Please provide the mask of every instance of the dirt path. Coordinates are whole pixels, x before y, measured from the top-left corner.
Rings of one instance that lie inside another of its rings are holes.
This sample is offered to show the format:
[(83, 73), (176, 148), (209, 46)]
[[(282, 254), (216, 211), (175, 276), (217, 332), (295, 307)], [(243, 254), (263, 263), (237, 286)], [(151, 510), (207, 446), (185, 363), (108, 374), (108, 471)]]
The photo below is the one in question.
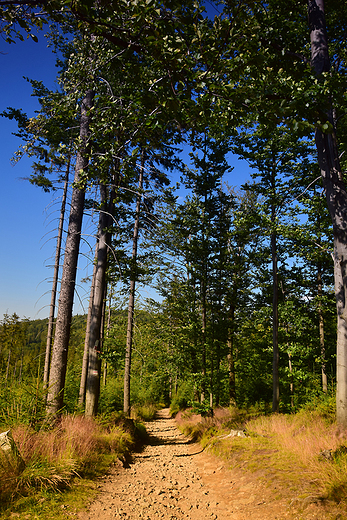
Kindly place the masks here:
[[(225, 520), (279, 520), (299, 518), (289, 513), (287, 500), (278, 498), (271, 500), (269, 496), (269, 490), (257, 480), (255, 476), (247, 476), (240, 470), (234, 471), (227, 470), (219, 459), (213, 457), (202, 451), (199, 445), (189, 443), (188, 439), (181, 434), (175, 425), (175, 421), (169, 417), (168, 409), (159, 412), (155, 421), (145, 424), (150, 437), (150, 443), (140, 454), (136, 454), (133, 461), (128, 468), (116, 466), (100, 482), (100, 492), (96, 501), (91, 504), (89, 511), (77, 514), (80, 520), (108, 519), (147, 520), (179, 520), (183, 519), (198, 520), (212, 519)], [(305, 519), (316, 517), (309, 514), (305, 514)]]

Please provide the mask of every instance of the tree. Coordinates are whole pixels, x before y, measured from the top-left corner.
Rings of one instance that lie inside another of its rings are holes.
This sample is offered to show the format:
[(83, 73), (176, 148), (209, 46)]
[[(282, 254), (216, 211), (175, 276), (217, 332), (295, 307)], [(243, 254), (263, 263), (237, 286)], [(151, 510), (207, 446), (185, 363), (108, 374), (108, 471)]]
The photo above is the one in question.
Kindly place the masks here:
[(136, 207), (135, 216), (132, 245), (132, 256), (131, 260), (132, 266), (130, 277), (129, 302), (128, 307), (127, 333), (126, 338), (125, 366), (124, 373), (124, 413), (130, 418), (130, 388), (131, 366), (131, 357), (133, 333), (134, 308), (135, 302), (135, 294), (137, 262), (137, 256), (140, 220), (142, 194), (144, 178), (145, 154), (144, 150), (141, 151), (141, 163), (139, 171), (138, 191), (136, 199)]
[[(0, 115), (11, 119), (15, 119), (18, 125), (18, 132), (14, 133), (24, 143), (16, 153), (14, 158), (16, 162), (24, 155), (37, 158), (32, 165), (32, 173), (28, 179), (33, 184), (40, 187), (46, 192), (57, 190), (60, 181), (64, 183), (59, 222), (51, 295), (43, 379), (46, 387), (49, 379), (50, 364), (58, 283), (61, 255), (64, 222), (71, 162), (73, 161), (72, 155), (73, 131), (66, 132), (66, 128), (72, 126), (70, 102), (62, 103), (64, 95), (60, 92), (52, 92), (45, 88), (41, 82), (30, 80), (33, 90), (33, 95), (37, 96), (41, 107), (37, 117), (30, 118), (20, 110), (10, 107)], [(59, 174), (57, 180), (51, 176)], [(53, 112), (56, 117), (51, 117)]]
[[(346, 7), (344, 2), (335, 3), (329, 15), (328, 29), (331, 21), (330, 41), (333, 69), (329, 59), (323, 1), (312, 0), (308, 4), (308, 9), (311, 37), (311, 57), (307, 51), (307, 12), (302, 4), (295, 1), (287, 2), (269, 2), (265, 5), (257, 1), (251, 5), (229, 1), (224, 12), (231, 22), (235, 33), (242, 26), (244, 30), (244, 38), (238, 42), (235, 38), (228, 43), (224, 58), (224, 75), (218, 71), (213, 75), (216, 79), (213, 90), (216, 106), (226, 107), (224, 120), (227, 125), (232, 117), (236, 124), (231, 125), (233, 131), (243, 114), (247, 121), (264, 124), (280, 122), (308, 137), (315, 131), (317, 153), (334, 232), (335, 268), (335, 281), (337, 304), (338, 338), (337, 342), (338, 360), (337, 418), (339, 423), (346, 424), (347, 409), (345, 356), (347, 351), (346, 344), (345, 298), (347, 279), (345, 275), (346, 241), (345, 233), (346, 209), (346, 192), (339, 162), (338, 144), (345, 146), (345, 134), (342, 126), (336, 133), (336, 124), (345, 111), (344, 91), (347, 77), (345, 67), (344, 29), (346, 17)], [(239, 100), (240, 108), (234, 105)]]
[(101, 342), (102, 326), (102, 313), (105, 295), (106, 285), (106, 280), (107, 258), (109, 241), (110, 217), (113, 213), (112, 209), (114, 196), (114, 191), (111, 190), (109, 205), (107, 202), (107, 191), (106, 186), (101, 184), (100, 189), (101, 199), (99, 221), (98, 243), (95, 272), (93, 278), (93, 291), (88, 341), (89, 360), (86, 390), (86, 397), (85, 416), (91, 416), (96, 415), (97, 411), (100, 387), (100, 376), (101, 362), (100, 355), (102, 348)]
[(279, 296), (279, 285), (278, 262), (284, 263), (288, 252), (279, 257), (279, 241), (290, 234), (286, 228), (286, 223), (290, 222), (294, 229), (295, 215), (298, 211), (291, 203), (296, 200), (299, 193), (299, 186), (295, 181), (298, 173), (307, 172), (309, 165), (308, 156), (310, 152), (310, 146), (305, 140), (300, 140), (294, 132), (288, 132), (286, 127), (276, 126), (266, 126), (258, 125), (256, 129), (240, 132), (238, 136), (233, 139), (236, 144), (234, 149), (240, 156), (248, 161), (250, 165), (259, 171), (253, 177), (259, 177), (261, 181), (248, 187), (259, 195), (262, 212), (259, 216), (263, 233), (268, 234), (270, 239), (270, 246), (272, 289), (273, 373), (273, 411), (278, 413), (280, 394), (279, 367), (279, 318), (278, 314)]
[[(226, 307), (230, 304), (230, 266), (231, 260), (230, 245), (231, 210), (233, 203), (233, 196), (223, 190), (223, 177), (230, 169), (225, 158), (228, 148), (226, 143), (220, 140), (215, 140), (206, 131), (200, 135), (196, 133), (190, 137), (192, 167), (185, 170), (184, 183), (191, 193), (181, 205), (173, 206), (169, 215), (165, 215), (158, 229), (155, 241), (161, 253), (162, 263), (158, 266), (162, 271), (160, 278), (160, 291), (167, 301), (168, 308), (172, 314), (172, 321), (181, 324), (176, 328), (186, 327), (184, 342), (187, 346), (186, 356), (194, 374), (196, 386), (200, 393), (199, 400), (206, 401), (208, 388), (211, 400), (220, 401), (221, 361), (226, 352), (228, 320)], [(164, 258), (168, 254), (172, 259), (163, 270)], [(182, 313), (177, 311), (182, 305)], [(185, 319), (187, 324), (181, 326)]]
[[(298, 229), (298, 238), (295, 249), (297, 255), (304, 261), (305, 277), (309, 284), (306, 288), (307, 294), (315, 303), (317, 320), (316, 327), (319, 331), (319, 344), (317, 348), (321, 361), (322, 389), (325, 394), (328, 390), (327, 360), (331, 352), (332, 341), (328, 340), (331, 305), (331, 296), (333, 292), (334, 279), (332, 254), (333, 248), (333, 236), (330, 217), (326, 204), (323, 190), (316, 187), (314, 180), (319, 174), (318, 167), (315, 163), (312, 174), (312, 187), (305, 188), (301, 201), (304, 207), (305, 220)], [(333, 342), (337, 342), (334, 337)]]
[(59, 272), (61, 253), (62, 243), (63, 227), (64, 221), (68, 186), (70, 169), (70, 157), (66, 169), (60, 215), (55, 258), (53, 280), (52, 286), (50, 308), (48, 324), (47, 338), (46, 345), (45, 362), (43, 380), (44, 384), (47, 385), (49, 378), (52, 343), (54, 327), (54, 321), (58, 283)]
[[(326, 123), (316, 127), (315, 134), (319, 165), (326, 195), (327, 203), (333, 226), (334, 240), (334, 266), (335, 290), (337, 309), (337, 387), (336, 392), (337, 422), (347, 427), (347, 229), (346, 225), (347, 219), (347, 194), (340, 165), (336, 132), (336, 122), (333, 116), (333, 106), (329, 95), (327, 93), (324, 107), (322, 111), (325, 115)], [(309, 0), (308, 6), (311, 46), (311, 64), (317, 77), (318, 81), (324, 80), (325, 75), (330, 72), (330, 62), (323, 0)]]
[(77, 265), (85, 196), (85, 171), (89, 162), (87, 153), (89, 136), (89, 130), (94, 94), (93, 90), (88, 90), (81, 104), (80, 139), (82, 144), (76, 159), (74, 186), (72, 196), (67, 239), (66, 240), (61, 286), (52, 357), (47, 400), (47, 413), (52, 419), (56, 418), (63, 406), (63, 396), (66, 372), (68, 347), (72, 313)]
[(10, 385), (12, 380), (18, 379), (20, 381), (22, 377), (23, 364), (25, 347), (26, 340), (25, 336), (26, 330), (26, 320), (22, 321), (15, 312), (11, 315), (6, 314), (5, 313), (0, 325), (0, 339), (1, 343), (0, 354), (0, 365), (6, 385)]

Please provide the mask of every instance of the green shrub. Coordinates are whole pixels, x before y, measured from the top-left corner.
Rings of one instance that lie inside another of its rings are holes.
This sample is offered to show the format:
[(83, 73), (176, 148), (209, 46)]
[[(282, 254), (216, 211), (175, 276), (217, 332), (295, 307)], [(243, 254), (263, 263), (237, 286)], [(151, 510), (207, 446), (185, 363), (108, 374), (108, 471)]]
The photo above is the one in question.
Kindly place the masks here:
[(100, 391), (99, 408), (99, 413), (104, 414), (111, 414), (116, 411), (120, 411), (123, 410), (124, 381), (122, 375), (115, 377), (110, 377), (108, 378), (106, 386), (101, 385)]
[(176, 415), (179, 411), (188, 408), (190, 404), (194, 398), (194, 380), (188, 380), (181, 383), (178, 388), (177, 393), (173, 397), (170, 406), (170, 411), (172, 415)]

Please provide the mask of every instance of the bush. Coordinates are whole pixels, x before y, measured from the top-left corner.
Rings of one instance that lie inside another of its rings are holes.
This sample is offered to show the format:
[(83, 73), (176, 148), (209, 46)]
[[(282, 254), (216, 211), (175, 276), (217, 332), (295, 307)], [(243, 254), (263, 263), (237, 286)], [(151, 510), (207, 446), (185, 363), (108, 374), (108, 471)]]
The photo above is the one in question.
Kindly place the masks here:
[(123, 378), (120, 374), (117, 378), (112, 377), (108, 378), (106, 386), (101, 385), (100, 393), (99, 406), (99, 413), (104, 414), (109, 414), (115, 411), (119, 411), (123, 410), (123, 402), (124, 382)]
[(175, 416), (180, 410), (183, 410), (188, 408), (191, 402), (194, 398), (194, 380), (188, 380), (183, 382), (182, 382), (178, 388), (177, 393), (173, 397), (170, 405), (170, 409), (171, 415)]

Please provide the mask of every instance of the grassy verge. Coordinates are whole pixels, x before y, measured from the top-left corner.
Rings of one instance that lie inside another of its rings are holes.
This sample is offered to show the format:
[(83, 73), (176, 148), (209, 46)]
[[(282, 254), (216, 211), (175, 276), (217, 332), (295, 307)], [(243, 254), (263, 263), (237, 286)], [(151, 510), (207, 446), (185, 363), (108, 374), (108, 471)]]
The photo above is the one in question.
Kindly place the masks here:
[[(327, 518), (347, 519), (347, 432), (325, 417), (313, 412), (301, 412), (294, 415), (272, 415), (255, 417), (249, 416), (246, 412), (232, 408), (215, 410), (213, 418), (202, 418), (189, 412), (180, 413), (176, 417), (178, 425), (185, 434), (198, 441), (214, 454), (224, 459), (230, 468), (238, 468), (253, 473), (271, 488), (276, 487), (276, 496), (288, 498), (288, 503), (299, 509), (304, 509), (309, 505), (315, 504)], [(246, 433), (244, 437), (235, 435), (237, 431)]]
[(104, 474), (112, 463), (119, 463), (119, 460), (126, 460), (145, 434), (145, 429), (140, 423), (120, 417), (112, 416), (98, 420), (77, 416), (65, 415), (58, 426), (53, 429), (36, 431), (29, 427), (19, 425), (12, 428), (12, 436), (22, 458), (0, 455), (0, 518), (5, 519), (15, 517), (46, 520), (54, 518), (55, 520), (66, 519), (67, 512), (71, 515), (86, 506), (96, 494), (95, 478)]

